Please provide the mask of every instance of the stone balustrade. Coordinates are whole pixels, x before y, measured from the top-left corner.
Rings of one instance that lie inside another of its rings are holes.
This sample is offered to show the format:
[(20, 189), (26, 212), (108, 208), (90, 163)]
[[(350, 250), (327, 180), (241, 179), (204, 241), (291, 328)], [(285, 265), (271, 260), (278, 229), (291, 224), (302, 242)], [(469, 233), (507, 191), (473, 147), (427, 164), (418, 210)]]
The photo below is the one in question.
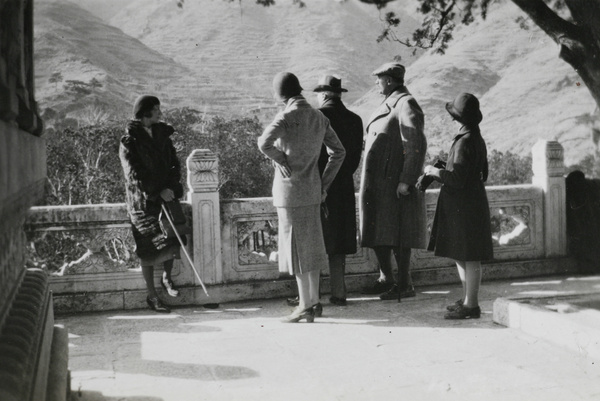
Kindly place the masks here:
[[(26, 229), (30, 266), (55, 271), (50, 280), (57, 312), (133, 308), (144, 307), (145, 288), (134, 251), (129, 222), (124, 203), (108, 205), (33, 207), (26, 222)], [(288, 295), (294, 286), (290, 276), (281, 277), (277, 267), (277, 214), (270, 198), (257, 198), (220, 200), (218, 194), (218, 157), (209, 150), (196, 150), (187, 158), (189, 198), (184, 204), (184, 210), (193, 223), (193, 233), (187, 244), (196, 269), (216, 301)], [(533, 184), (488, 187), (495, 259), (486, 263), (484, 278), (499, 278), (564, 273), (575, 269), (574, 263), (566, 258), (565, 191), (561, 145), (557, 142), (539, 141), (533, 149), (534, 175)], [(418, 285), (455, 282), (457, 278), (451, 260), (437, 257), (423, 249), (412, 254), (413, 278)], [(358, 252), (347, 259), (348, 287), (356, 289), (377, 272), (377, 264), (371, 250), (360, 247)], [(183, 288), (181, 297), (171, 302), (186, 304), (206, 302), (206, 297), (199, 289), (199, 283), (184, 258), (175, 264), (174, 279)], [(439, 190), (427, 190), (426, 196), (428, 227), (432, 223)], [(328, 289), (327, 270), (323, 270), (325, 293)]]

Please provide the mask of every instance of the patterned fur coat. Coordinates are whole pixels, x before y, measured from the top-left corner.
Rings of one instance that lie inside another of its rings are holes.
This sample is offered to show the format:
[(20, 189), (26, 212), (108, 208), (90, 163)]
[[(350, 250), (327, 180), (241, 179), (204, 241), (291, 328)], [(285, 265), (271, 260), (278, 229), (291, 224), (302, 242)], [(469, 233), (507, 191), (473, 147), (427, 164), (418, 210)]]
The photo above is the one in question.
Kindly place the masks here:
[(173, 127), (162, 122), (152, 125), (152, 138), (145, 130), (140, 121), (132, 120), (127, 124), (126, 133), (121, 139), (119, 154), (125, 178), (127, 208), (131, 220), (137, 255), (141, 257), (151, 257), (166, 247), (177, 243), (177, 239), (166, 239), (160, 230), (158, 219), (160, 213), (162, 200), (160, 196), (161, 191), (168, 188), (174, 192), (176, 198), (181, 198), (183, 194), (183, 187), (180, 182), (181, 176), (181, 167), (174, 147), (170, 137), (174, 132)]

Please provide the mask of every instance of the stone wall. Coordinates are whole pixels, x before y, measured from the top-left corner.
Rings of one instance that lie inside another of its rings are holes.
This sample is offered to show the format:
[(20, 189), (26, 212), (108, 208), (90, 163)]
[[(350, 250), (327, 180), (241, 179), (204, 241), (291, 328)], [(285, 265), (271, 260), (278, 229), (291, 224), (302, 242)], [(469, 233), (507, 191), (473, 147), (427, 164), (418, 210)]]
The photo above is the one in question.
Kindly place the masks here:
[[(29, 208), (43, 198), (46, 171), (45, 140), (41, 138), (42, 126), (34, 96), (33, 33), (33, 0), (0, 0), (0, 399), (4, 401), (42, 401), (65, 400), (67, 396), (68, 372), (65, 362), (57, 369), (53, 362), (59, 359), (64, 361), (68, 354), (65, 331), (55, 327), (51, 296), (46, 272), (39, 269), (26, 269), (24, 222)], [(48, 379), (49, 370), (53, 370), (53, 380)]]
[[(47, 207), (36, 207), (31, 210), (26, 224), (31, 264), (52, 271), (51, 286), (55, 294), (55, 304), (58, 311), (82, 311), (144, 307), (145, 288), (134, 252), (129, 223), (124, 204)], [(213, 298), (207, 302), (283, 296), (293, 293), (294, 283), (289, 275), (280, 276), (277, 264), (277, 214), (270, 198), (220, 200), (218, 194), (218, 163), (216, 155), (208, 150), (196, 150), (188, 158), (188, 201), (183, 205), (193, 227), (193, 234), (188, 240), (188, 250), (199, 276), (208, 286)], [(485, 262), (484, 278), (508, 278), (573, 272), (576, 266), (566, 257), (564, 183), (561, 146), (557, 142), (539, 142), (534, 151), (537, 165), (533, 184), (487, 187), (490, 209), (494, 247), (494, 260)], [(438, 284), (457, 281), (453, 260), (436, 257), (426, 250), (415, 250), (412, 256), (413, 279), (417, 285)], [(378, 270), (375, 257), (370, 249), (361, 248), (347, 259), (347, 283), (350, 290), (357, 290), (363, 281), (372, 279)], [(187, 262), (183, 259), (175, 264), (174, 279), (181, 287), (182, 296), (169, 301), (178, 304), (204, 303), (208, 300), (199, 287), (200, 283)], [(439, 190), (429, 190), (426, 194), (428, 228), (432, 224)], [(323, 293), (328, 291), (328, 270), (323, 270)]]

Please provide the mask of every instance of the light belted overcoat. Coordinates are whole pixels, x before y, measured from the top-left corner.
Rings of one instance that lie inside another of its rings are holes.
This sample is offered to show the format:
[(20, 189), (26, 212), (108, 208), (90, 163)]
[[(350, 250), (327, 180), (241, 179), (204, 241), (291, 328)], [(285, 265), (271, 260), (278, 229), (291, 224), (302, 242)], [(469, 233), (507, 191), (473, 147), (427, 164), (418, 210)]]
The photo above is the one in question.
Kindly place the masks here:
[[(345, 157), (345, 150), (327, 118), (319, 111), (311, 107), (303, 96), (295, 96), (289, 100), (285, 109), (275, 117), (274, 121), (266, 128), (258, 140), (259, 150), (274, 161), (280, 163), (287, 162), (292, 172), (290, 178), (284, 178), (276, 168), (272, 189), (273, 199), (273, 205), (277, 207), (293, 207), (313, 205), (321, 203), (322, 190), (328, 190)], [(327, 149), (329, 160), (321, 177), (319, 173), (318, 162), (323, 143)]]
[[(424, 195), (414, 187), (423, 167), (427, 144), (424, 132), (424, 115), (419, 105), (403, 85), (389, 95), (370, 118), (366, 128), (367, 132), (365, 140), (364, 160), (361, 180), (360, 203), (361, 246), (365, 247), (388, 246), (399, 246), (411, 248), (425, 248), (427, 239), (426, 218)], [(410, 195), (398, 197), (395, 192), (400, 182), (409, 185)]]

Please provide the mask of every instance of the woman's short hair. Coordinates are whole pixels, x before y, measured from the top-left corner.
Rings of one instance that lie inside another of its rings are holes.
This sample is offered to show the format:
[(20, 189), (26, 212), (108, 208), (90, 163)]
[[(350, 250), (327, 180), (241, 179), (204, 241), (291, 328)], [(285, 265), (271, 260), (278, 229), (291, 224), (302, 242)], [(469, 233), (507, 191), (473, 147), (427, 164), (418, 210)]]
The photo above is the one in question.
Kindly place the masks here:
[(135, 100), (133, 111), (134, 116), (136, 119), (140, 119), (144, 117), (148, 118), (152, 116), (152, 110), (156, 105), (160, 105), (160, 101), (157, 97), (148, 95), (142, 95)]

